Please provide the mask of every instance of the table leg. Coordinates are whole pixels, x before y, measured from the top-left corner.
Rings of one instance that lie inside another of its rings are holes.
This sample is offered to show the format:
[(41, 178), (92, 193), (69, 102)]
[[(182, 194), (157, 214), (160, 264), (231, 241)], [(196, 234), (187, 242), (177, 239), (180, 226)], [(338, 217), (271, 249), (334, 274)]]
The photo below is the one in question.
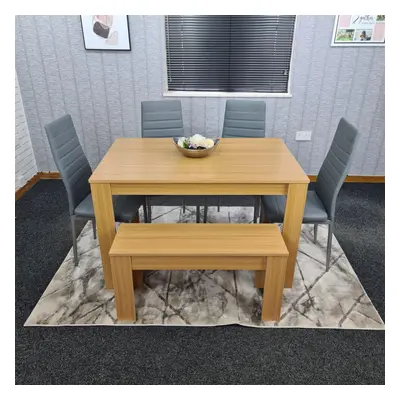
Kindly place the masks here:
[(117, 256), (111, 258), (112, 270), (112, 277), (114, 285), (117, 317), (118, 320), (125, 320), (134, 321), (136, 320), (136, 316), (134, 300), (134, 293), (133, 278), (131, 260), (129, 256)]
[(286, 257), (267, 257), (267, 267), (265, 275), (263, 298), (262, 304), (261, 319), (264, 321), (278, 321), (280, 317), (284, 285), (286, 266), (287, 262)]
[(283, 237), (289, 252), (287, 264), (285, 284), (285, 288), (291, 288), (292, 286), (297, 255), (298, 246), (301, 230), (307, 193), (308, 184), (290, 184), (288, 190), (283, 227)]
[(111, 189), (109, 184), (91, 184), (91, 190), (97, 227), (100, 250), (102, 261), (106, 289), (113, 289), (113, 285), (110, 259), (109, 252), (115, 236), (115, 222), (112, 198)]

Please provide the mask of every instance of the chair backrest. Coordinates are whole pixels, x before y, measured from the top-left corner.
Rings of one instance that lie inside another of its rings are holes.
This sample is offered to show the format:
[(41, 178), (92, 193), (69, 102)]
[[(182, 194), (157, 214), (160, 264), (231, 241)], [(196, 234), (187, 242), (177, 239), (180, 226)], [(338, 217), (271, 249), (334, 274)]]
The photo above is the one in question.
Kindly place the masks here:
[(354, 156), (354, 150), (358, 141), (359, 133), (357, 129), (345, 119), (341, 117), (337, 129), (329, 150), (318, 174), (316, 182), (316, 192), (325, 207), (330, 219), (333, 220), (335, 212), (336, 202), (337, 196), (349, 170), (352, 161)]
[(90, 185), (88, 180), (92, 173), (91, 168), (80, 144), (71, 116), (68, 114), (46, 125), (45, 129), (53, 156), (54, 160), (59, 171), (67, 192), (69, 205), (69, 211), (72, 216), (76, 207), (90, 192)]
[(232, 138), (236, 137), (249, 138), (261, 138), (265, 137), (266, 105), (264, 101), (240, 100), (227, 100), (226, 104), (224, 122), (222, 136), (224, 138)]
[(160, 101), (143, 101), (141, 104), (141, 119), (142, 137), (146, 138), (179, 137), (184, 136), (184, 131), (182, 114), (181, 103), (179, 100), (164, 100)]

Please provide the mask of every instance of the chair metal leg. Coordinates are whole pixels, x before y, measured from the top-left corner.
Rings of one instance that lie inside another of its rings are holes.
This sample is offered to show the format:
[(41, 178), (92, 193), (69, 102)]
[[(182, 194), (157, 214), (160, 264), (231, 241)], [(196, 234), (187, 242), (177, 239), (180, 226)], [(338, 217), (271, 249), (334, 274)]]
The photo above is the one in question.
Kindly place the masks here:
[(264, 223), (265, 221), (265, 212), (264, 207), (261, 201), (261, 197), (260, 199), (260, 223)]
[(205, 197), (204, 200), (204, 211), (203, 222), (206, 223), (207, 223), (208, 205), (207, 207), (207, 197)]
[(200, 223), (200, 206), (196, 206), (196, 223)]
[(333, 222), (330, 222), (328, 225), (328, 232), (327, 249), (326, 268), (327, 272), (329, 270), (330, 266), (330, 261), (332, 244), (333, 228)]
[(218, 196), (217, 199), (217, 211), (220, 212), (220, 196)]
[(147, 204), (144, 204), (142, 205), (143, 209), (144, 221), (145, 223), (149, 223), (152, 221), (149, 221), (147, 208), (146, 205)]
[(78, 259), (77, 244), (76, 235), (75, 216), (73, 215), (69, 218), (71, 218), (72, 238), (73, 242), (73, 247), (74, 265), (77, 266), (78, 266)]
[(150, 224), (152, 222), (151, 205), (150, 198), (147, 196), (146, 195), (145, 204), (146, 202), (145, 206), (147, 210), (147, 218)]
[(316, 245), (317, 241), (318, 225), (319, 224), (314, 224), (314, 242)]
[(97, 236), (96, 235), (96, 221), (94, 218), (92, 221), (93, 235), (93, 236), (95, 240)]
[(208, 207), (209, 206), (204, 206), (204, 213), (203, 222), (206, 223), (207, 223)]
[(182, 204), (182, 210), (184, 214), (186, 210), (186, 208), (185, 199), (184, 201), (183, 199)]
[(256, 224), (260, 213), (261, 204), (261, 197), (259, 196), (255, 196), (254, 199), (255, 203), (254, 208), (254, 212), (253, 223)]

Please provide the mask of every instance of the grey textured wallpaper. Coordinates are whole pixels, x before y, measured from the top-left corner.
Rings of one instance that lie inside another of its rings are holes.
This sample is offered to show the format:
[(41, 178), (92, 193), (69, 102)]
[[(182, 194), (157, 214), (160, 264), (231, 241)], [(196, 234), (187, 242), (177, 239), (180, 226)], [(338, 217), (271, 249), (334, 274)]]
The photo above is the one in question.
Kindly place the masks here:
[[(165, 74), (163, 16), (129, 16), (132, 52), (85, 51), (79, 16), (16, 16), (16, 66), (34, 151), (39, 171), (56, 171), (43, 126), (50, 121), (68, 112), (72, 115), (80, 140), (92, 166), (96, 166), (114, 140), (119, 137), (140, 137), (140, 101), (145, 100), (158, 100), (163, 98)], [(308, 174), (317, 174), (340, 118), (344, 116), (360, 130), (362, 135), (350, 175), (384, 175), (385, 47), (330, 47), (334, 16), (298, 16), (294, 42), (291, 83), (292, 98), (266, 98), (267, 111), (266, 136), (282, 138)], [(213, 134), (221, 133), (226, 98), (181, 97), (186, 132)], [(295, 135), (297, 130), (312, 130), (311, 142), (295, 142)]]

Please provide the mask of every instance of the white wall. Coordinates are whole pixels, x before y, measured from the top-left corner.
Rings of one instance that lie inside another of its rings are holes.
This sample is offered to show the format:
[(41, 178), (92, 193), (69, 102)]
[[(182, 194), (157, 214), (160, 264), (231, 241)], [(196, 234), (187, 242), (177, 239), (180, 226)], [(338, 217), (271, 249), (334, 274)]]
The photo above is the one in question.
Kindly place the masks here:
[(37, 166), (33, 152), (32, 145), (21, 96), (17, 75), (15, 77), (15, 189), (22, 187), (29, 179), (37, 173)]
[[(71, 114), (80, 141), (92, 167), (96, 167), (116, 137), (139, 137), (141, 132), (141, 100), (162, 100), (165, 81), (164, 22), (163, 16), (129, 16), (132, 51), (88, 51), (84, 48), (80, 16), (55, 16), (21, 15), (16, 17), (16, 65), (37, 164), (40, 171), (57, 171), (43, 126), (66, 113)], [(294, 41), (294, 52), (291, 70), (291, 98), (266, 98), (267, 117), (265, 130), (267, 137), (277, 137), (283, 139), (307, 174), (317, 174), (329, 147), (340, 118), (345, 117), (359, 129), (361, 137), (349, 175), (384, 175), (385, 145), (385, 48), (373, 46), (357, 47), (330, 47), (335, 19), (333, 15), (298, 15)], [(182, 103), (183, 118), (186, 133), (221, 134), (226, 98), (204, 97), (179, 97)], [(312, 131), (312, 141), (297, 142), (294, 135), (301, 130)]]

